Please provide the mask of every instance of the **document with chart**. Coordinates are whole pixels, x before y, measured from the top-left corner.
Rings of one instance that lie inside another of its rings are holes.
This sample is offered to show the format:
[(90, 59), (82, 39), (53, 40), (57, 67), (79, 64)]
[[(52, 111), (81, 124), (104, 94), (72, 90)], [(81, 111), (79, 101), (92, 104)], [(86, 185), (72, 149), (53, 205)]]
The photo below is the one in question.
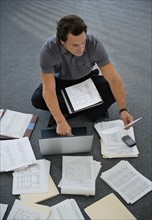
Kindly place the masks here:
[(106, 171), (104, 171), (101, 175), (101, 179), (103, 180), (124, 199), (127, 203), (131, 203), (132, 204), (141, 198), (145, 195), (152, 190), (152, 182), (137, 171), (128, 161), (122, 160), (110, 169)]
[(94, 106), (99, 105), (103, 103), (103, 101), (98, 91), (91, 78), (88, 79), (82, 82), (72, 86), (70, 86), (62, 90), (61, 91), (69, 112), (71, 114), (76, 112), (81, 111), (85, 109), (90, 108)]

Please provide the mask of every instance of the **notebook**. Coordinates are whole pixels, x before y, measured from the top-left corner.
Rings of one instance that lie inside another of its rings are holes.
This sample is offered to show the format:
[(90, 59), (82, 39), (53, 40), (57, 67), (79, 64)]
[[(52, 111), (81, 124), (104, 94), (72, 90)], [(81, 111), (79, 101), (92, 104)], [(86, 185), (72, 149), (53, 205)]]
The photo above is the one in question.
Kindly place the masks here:
[(57, 135), (55, 129), (51, 129), (41, 130), (40, 133), (39, 141), (40, 151), (41, 155), (47, 155), (64, 154), (79, 153), (90, 152), (92, 148), (93, 138), (95, 136), (91, 135), (89, 135), (88, 136), (86, 127), (74, 127), (73, 129), (72, 127), (72, 132), (73, 136), (65, 136), (65, 137)]

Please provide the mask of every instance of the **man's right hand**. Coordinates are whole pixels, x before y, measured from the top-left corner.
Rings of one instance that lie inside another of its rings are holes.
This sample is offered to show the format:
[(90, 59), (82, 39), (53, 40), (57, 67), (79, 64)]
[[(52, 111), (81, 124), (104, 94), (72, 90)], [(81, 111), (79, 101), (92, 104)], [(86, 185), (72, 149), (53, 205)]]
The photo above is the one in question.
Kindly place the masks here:
[(65, 136), (71, 136), (72, 135), (72, 131), (70, 126), (67, 122), (66, 119), (65, 121), (59, 122), (58, 121), (56, 131), (58, 135)]

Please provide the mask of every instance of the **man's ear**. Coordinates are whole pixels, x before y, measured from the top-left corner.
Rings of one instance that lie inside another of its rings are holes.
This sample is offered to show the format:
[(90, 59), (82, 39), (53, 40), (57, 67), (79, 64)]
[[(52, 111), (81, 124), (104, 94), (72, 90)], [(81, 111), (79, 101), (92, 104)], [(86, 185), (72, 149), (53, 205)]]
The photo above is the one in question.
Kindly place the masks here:
[(61, 44), (64, 45), (66, 43), (64, 41), (60, 40)]

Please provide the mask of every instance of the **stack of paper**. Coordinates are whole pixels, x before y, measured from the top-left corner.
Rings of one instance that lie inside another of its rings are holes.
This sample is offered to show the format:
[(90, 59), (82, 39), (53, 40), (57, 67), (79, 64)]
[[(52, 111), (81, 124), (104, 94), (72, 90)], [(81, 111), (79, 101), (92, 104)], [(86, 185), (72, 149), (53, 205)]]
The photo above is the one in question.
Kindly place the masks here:
[(101, 167), (100, 163), (95, 161), (93, 161), (93, 157), (91, 156), (63, 156), (62, 167), (62, 177), (61, 181), (58, 186), (61, 187), (61, 193), (64, 194), (70, 194), (89, 195), (95, 195), (95, 181)]
[(1, 164), (0, 168), (0, 172), (4, 172), (11, 171), (18, 169), (24, 168), (30, 165), (35, 164), (37, 163), (31, 144), (28, 137), (23, 138), (11, 140), (6, 140), (0, 141), (0, 152), (1, 152), (0, 156)]
[(15, 138), (30, 137), (34, 128), (38, 118), (36, 115), (24, 113), (19, 112), (10, 110), (8, 109), (4, 111), (2, 108), (0, 111), (0, 116), (1, 120), (0, 123), (1, 127), (0, 134), (0, 139), (10, 139)]
[(28, 202), (28, 203), (18, 200), (15, 200), (15, 201), (7, 219), (7, 220), (18, 219), (23, 219), (42, 220), (47, 220), (50, 215), (51, 211), (51, 208), (47, 206), (31, 203)]
[(24, 201), (36, 203), (41, 202), (48, 199), (52, 198), (60, 194), (59, 193), (59, 192), (51, 176), (49, 176), (49, 191), (46, 193), (42, 193), (26, 194), (22, 194), (20, 195), (20, 199)]
[(127, 203), (131, 203), (131, 204), (135, 202), (152, 190), (152, 182), (145, 177), (141, 174), (127, 161), (123, 161), (125, 160), (121, 161), (112, 168), (106, 171), (101, 174), (101, 179), (102, 179), (117, 192), (118, 192)]
[(99, 135), (101, 139), (101, 153), (104, 158), (113, 158), (132, 157), (138, 157), (139, 153), (139, 152), (136, 145), (132, 147), (128, 147), (122, 140), (122, 138), (124, 135), (128, 135), (130, 136), (135, 140), (134, 132), (133, 127), (130, 128), (126, 130), (125, 128), (124, 130), (124, 124), (122, 120), (113, 120), (115, 121), (110, 121), (98, 123), (94, 125), (95, 128)]
[(73, 199), (67, 199), (59, 203), (58, 204), (51, 207), (51, 213), (49, 219), (50, 220), (64, 220), (62, 219), (69, 220), (84, 220), (84, 218), (75, 200)]
[(37, 160), (37, 164), (29, 166), (29, 167), (22, 170), (15, 171), (13, 174), (13, 187), (12, 194), (16, 195), (19, 194), (39, 193), (47, 193), (49, 190), (49, 179), (50, 165), (50, 161), (43, 159), (41, 160)]
[(116, 196), (112, 193), (99, 200), (93, 204), (84, 209), (86, 213), (87, 213), (91, 220), (127, 220), (136, 220), (136, 219), (131, 213)]

